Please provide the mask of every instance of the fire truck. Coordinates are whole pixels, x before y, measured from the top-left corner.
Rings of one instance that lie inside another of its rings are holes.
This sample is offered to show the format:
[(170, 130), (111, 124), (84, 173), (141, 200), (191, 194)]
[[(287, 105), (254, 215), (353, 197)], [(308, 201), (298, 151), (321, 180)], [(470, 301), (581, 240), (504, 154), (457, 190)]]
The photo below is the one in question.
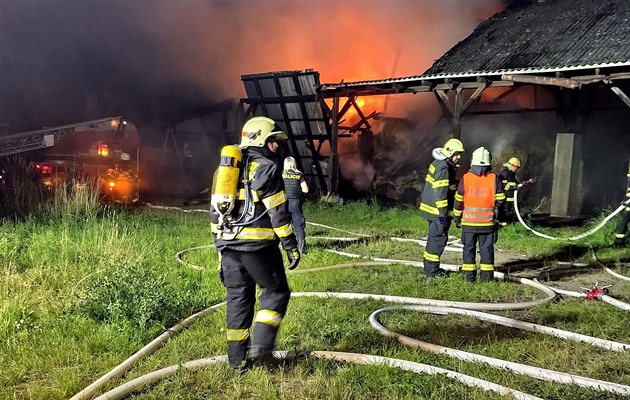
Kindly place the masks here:
[(78, 185), (85, 185), (90, 181), (94, 182), (98, 188), (102, 200), (129, 205), (139, 202), (140, 187), (139, 166), (139, 137), (135, 127), (119, 116), (20, 133), (0, 136), (0, 157), (26, 153), (24, 158), (34, 162), (43, 185), (50, 190), (62, 183), (72, 180)]

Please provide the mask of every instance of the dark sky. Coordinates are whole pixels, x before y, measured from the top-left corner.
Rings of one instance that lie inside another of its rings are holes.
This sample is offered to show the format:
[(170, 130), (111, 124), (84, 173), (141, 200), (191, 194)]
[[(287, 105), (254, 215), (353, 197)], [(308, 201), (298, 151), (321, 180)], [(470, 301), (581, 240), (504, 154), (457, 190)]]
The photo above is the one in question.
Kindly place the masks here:
[[(449, 48), (467, 36), (480, 21), (502, 9), (505, 4), (500, 0), (292, 0), (229, 1), (157, 0), (114, 1), (24, 0), (0, 0), (0, 123), (7, 123), (12, 132), (122, 114), (138, 123), (164, 124), (179, 121), (185, 116), (229, 98), (243, 97), (240, 75), (268, 71), (313, 68), (319, 71), (323, 82), (348, 81), (420, 74)], [(397, 67), (393, 71), (393, 60), (398, 57)]]

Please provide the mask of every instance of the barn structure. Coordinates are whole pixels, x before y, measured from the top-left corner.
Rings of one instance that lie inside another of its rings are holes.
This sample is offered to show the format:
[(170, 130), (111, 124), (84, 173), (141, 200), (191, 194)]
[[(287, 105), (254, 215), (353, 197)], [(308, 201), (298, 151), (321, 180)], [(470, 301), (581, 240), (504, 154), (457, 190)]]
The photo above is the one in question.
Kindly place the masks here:
[[(630, 53), (630, 0), (534, 0), (509, 7), (484, 21), (466, 38), (449, 50), (421, 75), (359, 82), (319, 83), (319, 74), (314, 70), (276, 72), (242, 76), (248, 97), (241, 100), (244, 116), (266, 115), (283, 122), (291, 141), (292, 150), (304, 170), (317, 177), (321, 187), (334, 194), (337, 190), (338, 169), (337, 140), (342, 135), (369, 132), (371, 115), (365, 115), (357, 104), (359, 97), (410, 93), (433, 93), (451, 123), (450, 133), (466, 142), (473, 139), (467, 135), (467, 121), (507, 114), (553, 115), (552, 122), (545, 127), (543, 147), (552, 139), (553, 165), (547, 166), (553, 173), (550, 213), (557, 216), (576, 216), (587, 207), (592, 209), (620, 200), (619, 193), (624, 191), (630, 145)], [(345, 112), (356, 109), (360, 120), (349, 127), (343, 125)], [(329, 142), (328, 167), (322, 170), (320, 149), (323, 142)], [(586, 204), (591, 195), (606, 197), (606, 201)], [(518, 105), (507, 109), (504, 104)], [(502, 102), (511, 98), (519, 101)]]

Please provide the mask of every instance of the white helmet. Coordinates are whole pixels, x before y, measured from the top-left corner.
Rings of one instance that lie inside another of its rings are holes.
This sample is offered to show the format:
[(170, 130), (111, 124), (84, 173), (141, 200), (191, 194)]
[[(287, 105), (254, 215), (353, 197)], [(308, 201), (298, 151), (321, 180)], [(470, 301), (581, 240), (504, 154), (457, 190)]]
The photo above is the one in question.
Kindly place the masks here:
[(270, 137), (274, 137), (277, 139), (288, 139), (287, 135), (278, 127), (273, 119), (263, 116), (259, 116), (250, 119), (243, 125), (241, 140), (239, 147), (241, 148), (254, 147), (264, 147)]
[(476, 149), (472, 154), (471, 166), (491, 166), (492, 157), (491, 153), (483, 146)]

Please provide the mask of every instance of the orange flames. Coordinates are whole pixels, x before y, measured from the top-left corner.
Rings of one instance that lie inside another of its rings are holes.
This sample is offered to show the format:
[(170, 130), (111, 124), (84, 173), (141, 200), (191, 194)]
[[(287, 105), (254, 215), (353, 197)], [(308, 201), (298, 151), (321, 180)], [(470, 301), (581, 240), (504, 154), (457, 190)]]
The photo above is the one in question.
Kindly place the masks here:
[[(363, 115), (364, 117), (368, 117), (373, 113), (383, 113), (385, 102), (385, 96), (365, 96), (363, 97), (358, 97), (354, 100), (356, 105)], [(341, 116), (340, 120), (342, 126), (347, 127), (353, 126), (360, 121), (360, 117), (359, 112), (355, 106), (351, 105), (349, 109)], [(347, 103), (348, 99), (347, 97), (341, 97), (339, 103), (339, 110)], [(332, 109), (333, 103), (332, 99), (325, 99), (326, 104)]]

